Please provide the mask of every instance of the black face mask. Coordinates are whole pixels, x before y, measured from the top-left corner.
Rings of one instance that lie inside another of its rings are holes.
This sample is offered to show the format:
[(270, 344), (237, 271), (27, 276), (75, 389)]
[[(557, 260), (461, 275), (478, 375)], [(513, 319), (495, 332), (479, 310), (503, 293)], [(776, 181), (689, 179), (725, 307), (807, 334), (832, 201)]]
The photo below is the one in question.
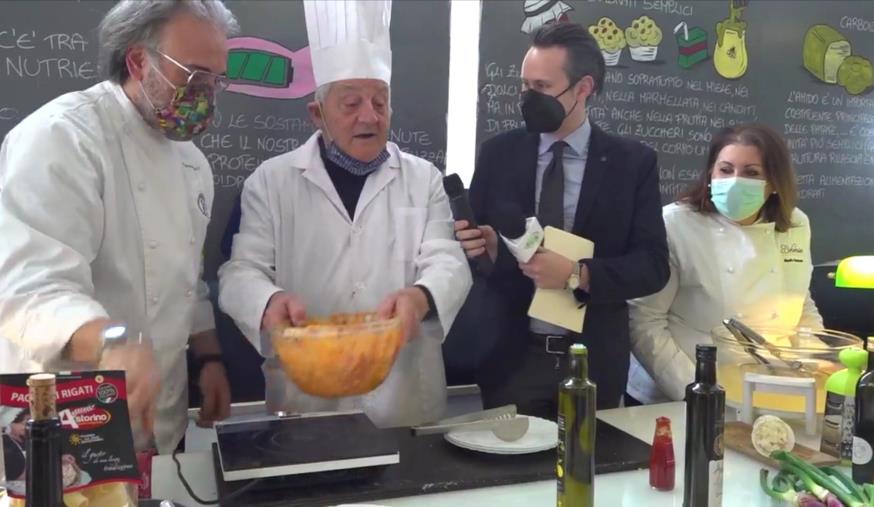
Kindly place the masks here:
[(576, 107), (576, 101), (570, 111), (565, 112), (564, 108), (558, 98), (572, 88), (577, 83), (572, 83), (566, 89), (556, 96), (549, 95), (533, 90), (527, 90), (522, 93), (521, 113), (525, 121), (528, 132), (537, 133), (549, 133), (554, 132), (560, 128), (563, 121)]

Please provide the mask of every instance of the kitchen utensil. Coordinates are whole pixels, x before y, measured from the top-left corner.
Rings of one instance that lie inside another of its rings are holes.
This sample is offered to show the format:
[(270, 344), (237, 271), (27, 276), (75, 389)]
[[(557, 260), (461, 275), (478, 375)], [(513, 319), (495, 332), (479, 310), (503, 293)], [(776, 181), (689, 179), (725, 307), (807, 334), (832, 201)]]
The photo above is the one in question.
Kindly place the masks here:
[(497, 408), (475, 412), (459, 416), (443, 419), (427, 425), (418, 426), (411, 428), (414, 435), (424, 435), (444, 433), (455, 430), (471, 431), (476, 430), (491, 430), (500, 439), (508, 442), (517, 440), (524, 436), (529, 427), (529, 421), (527, 417), (517, 415), (515, 405), (506, 405)]
[[(727, 319), (722, 321), (724, 326), (741, 345), (753, 345), (753, 343), (742, 333), (738, 331), (736, 327), (731, 324), (729, 319)], [(744, 350), (752, 356), (758, 363), (768, 366), (770, 369), (770, 362), (765, 359), (755, 351), (755, 347), (751, 346), (744, 346)]]
[(737, 319), (732, 318), (723, 323), (734, 333), (735, 331), (745, 337), (750, 341), (766, 349), (776, 358), (781, 361), (787, 366), (792, 369), (799, 370), (805, 370), (805, 365), (800, 361), (794, 360), (788, 361), (782, 358), (782, 353), (777, 347), (773, 345), (761, 335), (753, 330)]

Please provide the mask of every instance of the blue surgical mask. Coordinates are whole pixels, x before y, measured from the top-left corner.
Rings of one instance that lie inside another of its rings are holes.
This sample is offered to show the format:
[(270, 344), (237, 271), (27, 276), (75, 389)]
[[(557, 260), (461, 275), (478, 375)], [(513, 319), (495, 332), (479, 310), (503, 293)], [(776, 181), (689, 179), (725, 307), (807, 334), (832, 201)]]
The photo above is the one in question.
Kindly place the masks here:
[(711, 179), (711, 200), (720, 213), (730, 219), (737, 222), (757, 214), (765, 202), (765, 190), (766, 182), (763, 180), (739, 177)]

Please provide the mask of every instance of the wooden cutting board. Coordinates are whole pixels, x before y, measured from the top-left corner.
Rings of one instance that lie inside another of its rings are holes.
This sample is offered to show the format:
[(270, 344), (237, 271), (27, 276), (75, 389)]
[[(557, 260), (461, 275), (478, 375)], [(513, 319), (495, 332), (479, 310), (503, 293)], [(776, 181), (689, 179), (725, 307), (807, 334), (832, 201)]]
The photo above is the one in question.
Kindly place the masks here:
[[(760, 462), (771, 466), (775, 468), (779, 468), (779, 464), (775, 461), (760, 455), (753, 446), (751, 440), (752, 426), (742, 422), (728, 422), (725, 426), (724, 438), (726, 447)], [(827, 466), (840, 464), (840, 458), (835, 457), (809, 448), (796, 443), (792, 452), (801, 459), (815, 466)]]

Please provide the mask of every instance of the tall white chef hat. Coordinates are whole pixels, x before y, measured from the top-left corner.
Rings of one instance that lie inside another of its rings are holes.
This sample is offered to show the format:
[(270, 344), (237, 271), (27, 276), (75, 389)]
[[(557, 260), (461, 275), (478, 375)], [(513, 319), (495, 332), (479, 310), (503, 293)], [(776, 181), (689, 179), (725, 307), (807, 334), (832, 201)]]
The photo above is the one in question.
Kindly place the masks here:
[(304, 0), (306, 23), (316, 86), (347, 79), (379, 79), (390, 85), (392, 60), (390, 38), (391, 0)]

